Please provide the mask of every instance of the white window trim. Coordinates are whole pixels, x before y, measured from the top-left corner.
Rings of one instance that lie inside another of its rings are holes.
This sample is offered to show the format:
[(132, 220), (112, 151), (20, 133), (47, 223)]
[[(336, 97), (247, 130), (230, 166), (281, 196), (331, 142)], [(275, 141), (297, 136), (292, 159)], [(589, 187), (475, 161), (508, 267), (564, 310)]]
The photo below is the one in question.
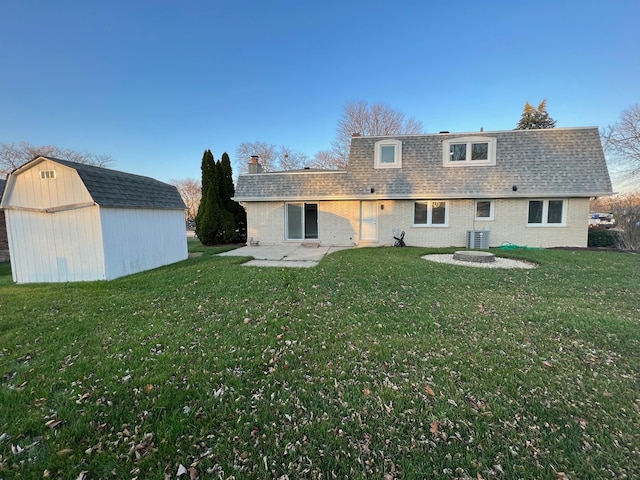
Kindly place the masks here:
[[(308, 240), (317, 240), (315, 239), (305, 237), (306, 226), (305, 207), (307, 205), (316, 205), (318, 216), (319, 217), (319, 204), (318, 202), (285, 202), (285, 221), (284, 228), (285, 228), (284, 235), (284, 241), (298, 242)], [(302, 206), (302, 238), (290, 238), (289, 233), (289, 215), (288, 206), (290, 204)], [(320, 222), (318, 217), (318, 223)], [(319, 231), (319, 225), (318, 226)]]
[[(414, 227), (426, 227), (430, 228), (437, 227), (448, 227), (449, 223), (449, 219), (450, 205), (448, 201), (444, 200), (417, 200), (413, 202), (413, 209), (412, 216), (413, 214), (412, 225)], [(432, 202), (443, 202), (445, 206), (445, 220), (443, 224), (432, 224)], [(415, 223), (415, 203), (427, 203), (428, 207), (427, 214), (427, 223)]]
[[(375, 142), (375, 155), (374, 168), (378, 169), (393, 168), (402, 168), (402, 142), (399, 140), (386, 139)], [(382, 148), (387, 146), (393, 146), (395, 150), (394, 151), (394, 163), (381, 163), (381, 154)]]
[[(474, 203), (474, 217), (476, 221), (493, 221), (494, 219), (494, 213), (495, 201), (492, 199), (476, 199)], [(477, 216), (477, 212), (478, 202), (489, 202), (490, 204), (490, 213), (489, 217), (479, 217)]]
[[(448, 167), (475, 166), (490, 166), (496, 164), (496, 149), (497, 139), (494, 137), (489, 137), (469, 136), (467, 137), (463, 137), (451, 138), (443, 141), (442, 147), (443, 151), (443, 166)], [(450, 144), (467, 144), (467, 155), (471, 150), (471, 143), (488, 143), (488, 160), (472, 160), (468, 159), (463, 161), (450, 161)]]
[[(567, 209), (568, 204), (567, 199), (558, 198), (546, 199), (534, 199), (536, 198), (527, 200), (527, 227), (566, 227)], [(561, 223), (548, 223), (548, 211), (549, 201), (562, 201), (562, 219)], [(543, 201), (542, 222), (538, 223), (529, 223), (529, 203), (532, 201)]]

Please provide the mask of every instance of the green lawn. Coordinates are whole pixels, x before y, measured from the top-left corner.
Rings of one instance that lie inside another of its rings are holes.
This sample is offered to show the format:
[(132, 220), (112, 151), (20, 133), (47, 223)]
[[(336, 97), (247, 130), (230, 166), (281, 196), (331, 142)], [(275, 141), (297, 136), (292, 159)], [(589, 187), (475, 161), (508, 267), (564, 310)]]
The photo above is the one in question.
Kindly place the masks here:
[(377, 248), (341, 251), (327, 257), (314, 269), (241, 267), (242, 258), (213, 256), (221, 250), (190, 243), (191, 250), (204, 253), (181, 263), (113, 281), (50, 285), (13, 285), (8, 264), (0, 264), (0, 478), (123, 479), (174, 479), (181, 464), (202, 479), (313, 479), (401, 478), (542, 479), (639, 478), (640, 472), (640, 255), (585, 251), (517, 250), (495, 253), (540, 264), (533, 270), (480, 269), (427, 262), (419, 256), (447, 250)]

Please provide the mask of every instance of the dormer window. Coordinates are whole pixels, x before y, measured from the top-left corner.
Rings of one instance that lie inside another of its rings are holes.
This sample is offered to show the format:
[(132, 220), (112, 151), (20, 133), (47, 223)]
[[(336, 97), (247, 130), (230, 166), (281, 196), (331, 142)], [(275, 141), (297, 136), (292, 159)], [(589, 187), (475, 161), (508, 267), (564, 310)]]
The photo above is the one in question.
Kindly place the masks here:
[(381, 140), (375, 143), (375, 161), (374, 168), (401, 168), (402, 164), (402, 142), (398, 140)]
[(443, 166), (495, 165), (496, 161), (496, 139), (489, 137), (461, 137), (443, 141)]

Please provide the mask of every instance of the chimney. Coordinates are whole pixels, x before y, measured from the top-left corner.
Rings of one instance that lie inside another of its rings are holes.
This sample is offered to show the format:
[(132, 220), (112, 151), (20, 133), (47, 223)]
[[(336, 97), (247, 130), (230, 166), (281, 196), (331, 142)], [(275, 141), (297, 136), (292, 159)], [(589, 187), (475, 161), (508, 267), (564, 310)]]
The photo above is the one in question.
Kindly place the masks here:
[(357, 133), (352, 133), (352, 137), (360, 137), (361, 135), (361, 133), (359, 133), (355, 132)]
[(252, 155), (250, 161), (248, 165), (248, 173), (251, 174), (257, 174), (262, 173), (263, 169), (262, 165), (259, 162), (259, 156), (257, 155)]

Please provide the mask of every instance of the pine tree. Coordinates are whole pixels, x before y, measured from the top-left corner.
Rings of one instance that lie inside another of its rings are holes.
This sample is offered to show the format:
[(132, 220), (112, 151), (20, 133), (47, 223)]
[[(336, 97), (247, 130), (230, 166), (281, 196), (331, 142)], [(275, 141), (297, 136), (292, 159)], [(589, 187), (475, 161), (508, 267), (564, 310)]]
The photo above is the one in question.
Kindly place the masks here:
[(527, 102), (525, 104), (521, 118), (517, 125), (516, 129), (539, 129), (554, 128), (556, 124), (555, 120), (551, 118), (546, 110), (546, 99), (539, 104), (538, 108), (534, 107)]
[(195, 233), (203, 245), (212, 245), (218, 243), (221, 237), (222, 221), (222, 207), (219, 195), (219, 188), (218, 173), (213, 155), (210, 150), (206, 150), (203, 156), (201, 169), (202, 171), (202, 196), (201, 201), (196, 218), (196, 228)]
[(243, 207), (232, 199), (235, 193), (231, 163), (228, 154), (224, 153), (221, 160), (215, 161), (213, 155), (210, 150), (205, 150), (202, 161), (202, 195), (200, 205), (195, 220), (196, 225), (195, 232), (203, 245), (210, 245), (234, 242), (244, 240), (246, 233), (246, 214)]
[(243, 207), (237, 202), (232, 199), (235, 194), (235, 189), (233, 181), (233, 173), (229, 156), (226, 152), (222, 154), (221, 163), (221, 184), (220, 195), (224, 203), (226, 210), (230, 212), (233, 218), (235, 226), (234, 231), (238, 233), (238, 238), (234, 238), (234, 241), (241, 241), (245, 240), (244, 235), (246, 220), (246, 213)]

